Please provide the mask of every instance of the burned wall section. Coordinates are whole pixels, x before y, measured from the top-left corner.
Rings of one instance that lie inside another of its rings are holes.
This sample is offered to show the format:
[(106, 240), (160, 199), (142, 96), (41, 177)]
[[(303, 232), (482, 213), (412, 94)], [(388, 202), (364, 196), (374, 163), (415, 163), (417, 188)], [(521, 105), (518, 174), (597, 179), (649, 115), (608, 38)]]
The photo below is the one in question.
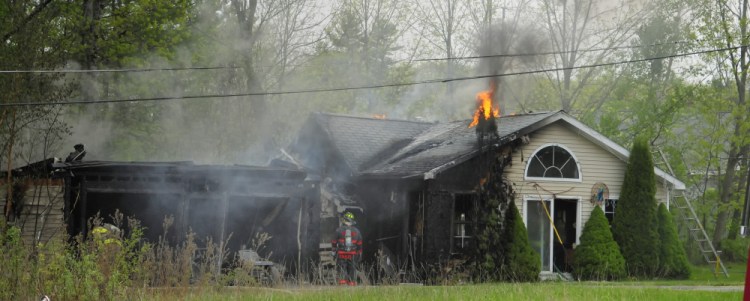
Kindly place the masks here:
[[(306, 173), (297, 170), (261, 167), (194, 165), (190, 163), (142, 163), (92, 162), (91, 163), (67, 165), (64, 169), (66, 174), (66, 217), (68, 221), (68, 233), (72, 236), (80, 234), (86, 236), (88, 221), (98, 214), (105, 223), (115, 223), (112, 217), (117, 210), (142, 222), (146, 239), (153, 242), (158, 240), (164, 233), (162, 225), (166, 217), (173, 217), (175, 221), (165, 237), (170, 244), (179, 244), (190, 230), (194, 233), (200, 248), (210, 239), (217, 244), (224, 242), (224, 246), (230, 256), (227, 261), (232, 260), (234, 253), (242, 249), (251, 249), (275, 262), (293, 265), (302, 260), (316, 260), (319, 235), (319, 201), (315, 192), (316, 183), (305, 182)], [(271, 238), (259, 246), (256, 240), (262, 232)]]
[(421, 248), (422, 265), (432, 272), (443, 273), (460, 269), (463, 264), (471, 261), (476, 252), (478, 223), (482, 218), (482, 199), (480, 195), (481, 187), (487, 179), (493, 162), (494, 154), (486, 153), (475, 157), (438, 175), (435, 179), (428, 182), (424, 208), (424, 242)]
[(423, 181), (417, 178), (410, 179), (368, 179), (357, 182), (356, 194), (360, 196), (363, 209), (363, 215), (358, 226), (364, 235), (364, 257), (371, 262), (377, 262), (382, 265), (381, 261), (388, 262), (388, 266), (379, 266), (379, 268), (386, 270), (397, 267), (402, 267), (408, 264), (410, 205), (410, 192), (422, 189)]

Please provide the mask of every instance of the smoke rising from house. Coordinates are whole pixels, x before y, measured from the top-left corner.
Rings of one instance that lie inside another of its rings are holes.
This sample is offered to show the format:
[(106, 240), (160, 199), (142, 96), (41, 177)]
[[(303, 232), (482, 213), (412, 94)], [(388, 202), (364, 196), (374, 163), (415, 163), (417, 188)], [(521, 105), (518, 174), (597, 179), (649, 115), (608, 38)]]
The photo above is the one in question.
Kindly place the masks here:
[[(507, 23), (496, 23), (480, 34), (478, 52), (482, 58), (479, 63), (478, 68), (480, 74), (499, 75), (537, 68), (543, 64), (545, 57), (537, 55), (523, 55), (528, 54), (541, 53), (548, 50), (549, 46), (546, 40), (542, 39), (538, 33), (540, 29), (531, 24), (515, 23), (505, 22)], [(495, 100), (500, 105), (501, 115), (512, 113), (524, 109), (516, 107), (515, 94), (524, 92), (520, 91), (525, 88), (528, 77), (499, 77), (490, 79), (497, 82), (497, 90)], [(486, 86), (490, 86), (488, 79)]]
[[(190, 161), (202, 164), (219, 164), (266, 165), (271, 158), (281, 157), (279, 149), (286, 147), (297, 135), (310, 112), (325, 111), (370, 117), (378, 113), (390, 118), (438, 122), (470, 119), (475, 108), (475, 94), (488, 88), (486, 79), (458, 81), (448, 94), (445, 84), (414, 85), (409, 87), (277, 95), (251, 96), (89, 105), (79, 112), (72, 112), (68, 121), (73, 127), (73, 134), (64, 145), (84, 143), (89, 154), (86, 160), (145, 161)], [(227, 66), (232, 68), (216, 70), (194, 70), (159, 72), (137, 72), (100, 74), (85, 88), (100, 99), (114, 99), (211, 94), (238, 94), (250, 92), (283, 91), (368, 86), (391, 83), (399, 79), (379, 68), (398, 66), (389, 54), (363, 65), (368, 58), (345, 51), (350, 50), (332, 42), (313, 43), (290, 59), (286, 68), (280, 68), (275, 51), (276, 28), (267, 24), (250, 41), (238, 34), (239, 27), (212, 35), (212, 45), (225, 45), (205, 54), (190, 45), (180, 46), (171, 62), (156, 55), (130, 67), (159, 68), (201, 66)], [(488, 38), (475, 47), (480, 55), (488, 55), (539, 51), (543, 44), (535, 39), (531, 29), (499, 25), (485, 34)], [(490, 59), (475, 63), (460, 63), (453, 77), (504, 73), (534, 62), (532, 58), (521, 57), (517, 59)], [(416, 73), (409, 81), (419, 81), (445, 77), (443, 62), (434, 67), (424, 63), (413, 67)], [(146, 210), (158, 212), (170, 202), (170, 198), (146, 197)], [(227, 12), (219, 14), (205, 14), (206, 22), (215, 17), (231, 24), (232, 18)], [(219, 176), (214, 180), (234, 186), (247, 184), (230, 177)], [(305, 154), (319, 162), (306, 162), (312, 166), (323, 163), (326, 154)], [(236, 210), (244, 212), (255, 212), (259, 209), (251, 202)], [(346, 181), (347, 174), (328, 174), (323, 176)], [(219, 217), (207, 216), (204, 220), (208, 228)], [(314, 52), (312, 59), (302, 60), (297, 59)], [(312, 136), (306, 138), (322, 140), (326, 138)], [(153, 189), (160, 189), (159, 183), (154, 183)], [(372, 214), (373, 221), (381, 216)], [(405, 198), (402, 194), (392, 199)]]

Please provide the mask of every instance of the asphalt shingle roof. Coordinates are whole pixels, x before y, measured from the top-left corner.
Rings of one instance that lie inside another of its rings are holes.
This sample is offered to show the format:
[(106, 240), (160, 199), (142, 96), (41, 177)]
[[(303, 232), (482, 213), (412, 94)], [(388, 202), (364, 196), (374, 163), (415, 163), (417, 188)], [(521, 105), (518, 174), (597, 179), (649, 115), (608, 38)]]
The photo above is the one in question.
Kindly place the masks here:
[(379, 119), (318, 113), (316, 120), (327, 134), (330, 140), (339, 151), (350, 168), (354, 171), (361, 171), (378, 156), (386, 156), (400, 145), (404, 145), (414, 139), (417, 135), (431, 127), (433, 123), (398, 120)]
[[(470, 120), (465, 120), (433, 125), (430, 129), (422, 133), (409, 145), (401, 149), (388, 159), (363, 172), (364, 174), (377, 175), (404, 176), (411, 176), (425, 173), (446, 164), (457, 163), (456, 160), (469, 158), (479, 150), (475, 128), (468, 128)], [(541, 120), (552, 115), (556, 112), (506, 116), (497, 119), (498, 134), (501, 138), (511, 136)]]
[[(389, 176), (406, 177), (421, 174), (457, 160), (470, 157), (479, 149), (475, 129), (468, 127), (470, 120), (441, 123), (430, 123), (398, 120), (378, 119), (318, 113), (317, 120), (350, 167), (358, 173), (376, 176)], [(510, 136), (558, 112), (541, 113), (507, 116), (498, 119), (498, 130), (500, 137)]]

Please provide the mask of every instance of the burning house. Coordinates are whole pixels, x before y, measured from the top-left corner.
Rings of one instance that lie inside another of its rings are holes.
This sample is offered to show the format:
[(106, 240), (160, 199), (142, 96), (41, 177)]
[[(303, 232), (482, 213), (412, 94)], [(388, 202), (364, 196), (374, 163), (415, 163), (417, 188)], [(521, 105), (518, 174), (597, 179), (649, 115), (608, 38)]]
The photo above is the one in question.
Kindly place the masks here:
[[(359, 226), (364, 236), (365, 258), (394, 263), (394, 271), (415, 271), (434, 264), (444, 264), (466, 255), (474, 237), (474, 230), (485, 181), (506, 181), (515, 192), (515, 203), (526, 225), (531, 245), (539, 253), (543, 274), (570, 271), (569, 261), (585, 224), (594, 206), (602, 206), (609, 217), (614, 215), (629, 153), (622, 147), (562, 111), (502, 116), (478, 96), (479, 108), (473, 120), (438, 123), (368, 118), (320, 113), (311, 115), (300, 131), (298, 137), (284, 152), (286, 159), (302, 168), (311, 176), (321, 180), (321, 246), (325, 247), (336, 226), (335, 213), (351, 207), (361, 210)], [(668, 203), (674, 191), (686, 189), (682, 182), (656, 168), (658, 182), (657, 201)], [(502, 162), (501, 169), (491, 170), (492, 162)]]
[[(492, 103), (493, 89), (477, 95), (477, 110), (472, 120), (435, 123), (319, 113), (311, 114), (292, 143), (267, 167), (196, 165), (189, 162), (122, 162), (74, 161), (53, 166), (63, 181), (57, 180), (67, 234), (87, 234), (87, 221), (98, 214), (107, 221), (116, 210), (140, 220), (146, 229), (146, 238), (153, 241), (159, 238), (165, 216), (174, 217), (174, 226), (166, 239), (177, 242), (190, 230), (199, 238), (211, 237), (215, 242), (228, 241), (226, 248), (232, 252), (246, 249), (259, 232), (272, 236), (265, 249), (273, 262), (295, 264), (325, 259), (342, 211), (358, 211), (358, 226), (364, 234), (364, 260), (378, 263), (379, 271), (391, 276), (423, 272), (425, 267), (443, 266), (470, 253), (481, 208), (488, 193), (503, 193), (486, 189), (488, 183), (502, 183), (502, 187), (513, 190), (513, 203), (519, 210), (528, 231), (529, 242), (539, 255), (543, 274), (570, 270), (569, 261), (592, 209), (600, 205), (608, 217), (614, 217), (629, 154), (627, 150), (562, 111), (501, 116)], [(675, 191), (684, 190), (685, 184), (655, 167), (658, 184), (656, 199), (668, 204)]]
[[(103, 223), (115, 225), (116, 212), (137, 219), (144, 230), (145, 240), (158, 242), (160, 237), (175, 245), (183, 241), (189, 231), (194, 234), (200, 249), (208, 239), (221, 246), (231, 256), (257, 251), (258, 256), (293, 269), (298, 263), (317, 259), (319, 232), (319, 220), (318, 183), (306, 181), (306, 174), (299, 170), (277, 167), (198, 165), (188, 162), (139, 162), (77, 161), (53, 163), (53, 158), (13, 170), (13, 200), (5, 203), (13, 224), (20, 227), (27, 242), (46, 242), (52, 237), (67, 233), (71, 238), (80, 235), (87, 237), (91, 219), (99, 216)], [(261, 233), (270, 237), (261, 248), (253, 245), (257, 235)], [(163, 238), (165, 218), (173, 219), (171, 227)], [(235, 258), (224, 258), (225, 263)]]
[(174, 242), (182, 241), (189, 230), (200, 240), (210, 238), (216, 243), (225, 242), (225, 248), (231, 254), (250, 248), (256, 235), (263, 233), (271, 236), (260, 255), (278, 263), (298, 263), (303, 258), (314, 258), (317, 253), (318, 230), (316, 226), (318, 222), (319, 205), (314, 192), (318, 183), (305, 182), (305, 173), (298, 170), (248, 166), (229, 166), (195, 165), (189, 162), (150, 163), (120, 162), (86, 162), (64, 166), (66, 215), (68, 234), (87, 233), (87, 220), (98, 214), (108, 223), (116, 210), (139, 220), (146, 229), (145, 236), (150, 241), (156, 241), (162, 233), (162, 224), (166, 217), (174, 217), (174, 228), (169, 231), (168, 240)]

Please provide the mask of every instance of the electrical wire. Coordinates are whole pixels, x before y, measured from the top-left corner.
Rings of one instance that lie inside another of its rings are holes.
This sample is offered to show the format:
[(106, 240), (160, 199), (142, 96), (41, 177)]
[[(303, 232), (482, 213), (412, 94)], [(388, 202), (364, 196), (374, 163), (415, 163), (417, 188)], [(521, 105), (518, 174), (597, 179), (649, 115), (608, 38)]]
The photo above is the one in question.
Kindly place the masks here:
[(677, 41), (665, 43), (658, 43), (642, 45), (622, 46), (618, 46), (598, 48), (584, 49), (577, 50), (557, 51), (526, 53), (500, 54), (489, 55), (471, 56), (444, 58), (436, 58), (418, 59), (414, 61), (432, 61), (455, 60), (466, 60), (488, 58), (518, 57), (551, 55), (564, 54), (576, 52), (581, 53), (603, 51), (611, 50), (630, 49), (642, 48), (666, 45), (686, 44), (694, 42), (699, 42), (702, 40), (695, 40), (693, 41)]
[(191, 95), (185, 96), (170, 96), (124, 99), (96, 100), (88, 101), (84, 100), (51, 102), (33, 102), (1, 103), (0, 107), (37, 106), (69, 105), (78, 104), (97, 104), (127, 102), (135, 102), (158, 101), (189, 99), (214, 98), (223, 98), (247, 96), (261, 96), (295, 94), (317, 93), (372, 89), (410, 86), (424, 84), (446, 83), (448, 82), (513, 76), (581, 69), (611, 66), (656, 60), (690, 56), (694, 55), (735, 50), (744, 47), (749, 47), (746, 45), (737, 46), (684, 53), (651, 58), (637, 59), (604, 63), (566, 67), (544, 69), (498, 74), (491, 74), (474, 76), (440, 79), (435, 79), (411, 82), (374, 85), (351, 87), (329, 88), (298, 90), (242, 93), (224, 94)]
[(120, 69), (88, 69), (84, 70), (74, 69), (46, 70), (0, 70), (0, 74), (8, 74), (31, 73), (39, 74), (50, 73), (112, 73), (135, 72), (171, 71), (200, 70), (209, 70), (232, 69), (241, 69), (244, 67), (224, 66), (217, 66), (213, 67), (184, 67), (162, 68), (142, 68)]
[[(241, 69), (245, 67), (231, 66), (213, 66), (211, 67), (185, 67), (163, 68), (140, 68), (118, 69), (87, 69), (83, 70), (79, 69), (40, 70), (0, 70), (0, 74), (16, 74), (29, 73), (40, 74), (51, 73), (55, 74), (60, 73), (117, 73), (140, 72), (169, 71), (204, 70)], [(620, 46), (576, 50), (527, 53), (499, 54), (493, 55), (470, 56), (447, 58), (434, 58), (416, 59), (415, 62), (428, 61), (457, 60), (464, 60), (501, 57), (520, 57), (535, 56), (563, 54), (575, 52), (592, 52), (612, 50), (641, 48), (665, 45), (686, 44), (694, 42), (700, 42), (703, 40), (691, 40), (689, 41), (677, 41), (665, 43), (658, 43), (642, 45)], [(266, 68), (271, 66), (261, 65), (256, 67)]]

